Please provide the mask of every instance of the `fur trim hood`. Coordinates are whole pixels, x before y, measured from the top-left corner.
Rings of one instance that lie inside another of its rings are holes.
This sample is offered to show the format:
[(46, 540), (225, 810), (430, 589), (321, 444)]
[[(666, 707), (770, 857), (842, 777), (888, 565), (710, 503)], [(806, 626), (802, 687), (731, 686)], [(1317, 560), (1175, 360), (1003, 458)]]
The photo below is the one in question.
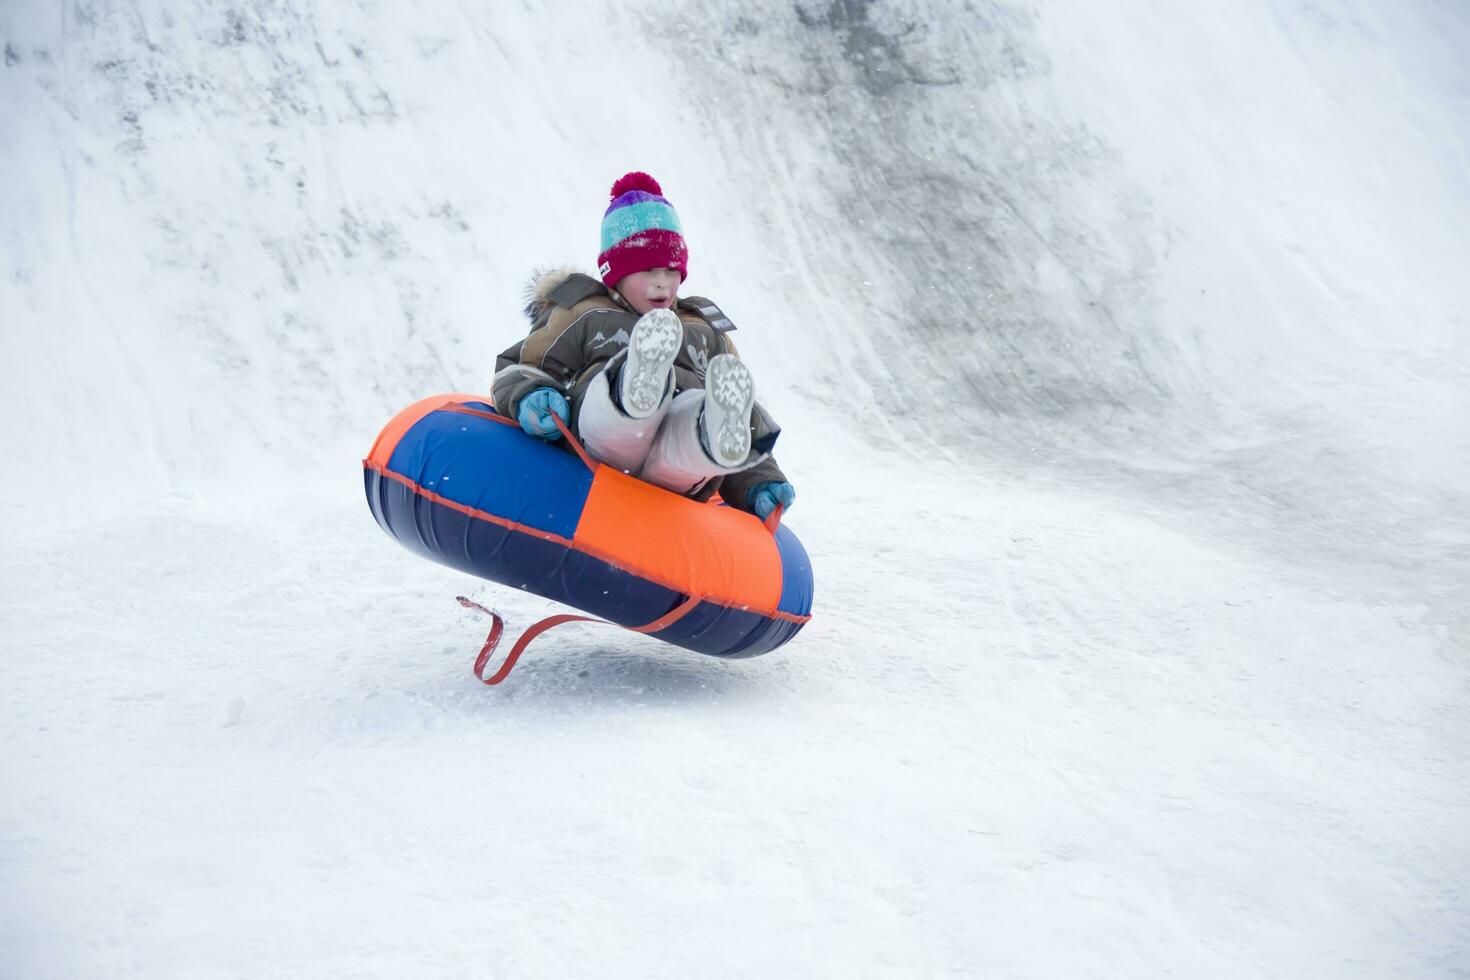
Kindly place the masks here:
[(523, 289), (524, 312), (531, 323), (544, 322), (546, 314), (552, 304), (551, 295), (556, 289), (574, 275), (582, 271), (571, 265), (564, 265), (559, 267), (535, 269)]

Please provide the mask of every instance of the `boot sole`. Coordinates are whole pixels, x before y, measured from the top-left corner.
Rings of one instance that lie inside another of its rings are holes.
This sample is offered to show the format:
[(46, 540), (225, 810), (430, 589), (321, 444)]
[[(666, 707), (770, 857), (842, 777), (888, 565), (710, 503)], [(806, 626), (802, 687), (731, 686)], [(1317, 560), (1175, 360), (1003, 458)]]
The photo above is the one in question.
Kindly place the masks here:
[(754, 384), (749, 370), (735, 355), (721, 354), (710, 360), (706, 375), (706, 400), (704, 412), (705, 433), (709, 450), (715, 462), (724, 467), (734, 467), (744, 462), (751, 450), (750, 415), (754, 402)]
[(645, 418), (653, 414), (663, 401), (668, 385), (669, 375), (683, 336), (683, 326), (677, 315), (668, 310), (656, 309), (646, 314), (637, 322), (629, 342), (628, 353), (621, 375), (621, 402), (626, 414), (634, 418)]

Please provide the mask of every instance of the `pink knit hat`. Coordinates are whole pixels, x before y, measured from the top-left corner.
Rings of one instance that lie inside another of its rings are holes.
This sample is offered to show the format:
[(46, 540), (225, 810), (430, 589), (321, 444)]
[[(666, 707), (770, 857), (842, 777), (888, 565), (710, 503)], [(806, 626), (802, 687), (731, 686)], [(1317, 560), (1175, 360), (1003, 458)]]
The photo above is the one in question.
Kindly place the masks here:
[(635, 171), (625, 174), (611, 188), (611, 202), (603, 217), (601, 225), (601, 251), (598, 257), (599, 274), (605, 285), (612, 288), (627, 275), (656, 268), (677, 269), (681, 282), (687, 277), (688, 252), (679, 220), (672, 206), (662, 195), (660, 184), (647, 173)]

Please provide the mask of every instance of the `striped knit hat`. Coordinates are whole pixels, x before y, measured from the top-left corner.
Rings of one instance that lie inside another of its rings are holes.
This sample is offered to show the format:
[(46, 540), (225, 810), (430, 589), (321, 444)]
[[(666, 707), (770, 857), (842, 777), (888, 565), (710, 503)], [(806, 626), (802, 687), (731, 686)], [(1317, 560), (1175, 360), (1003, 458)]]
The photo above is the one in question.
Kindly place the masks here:
[(598, 257), (599, 274), (605, 285), (612, 288), (627, 275), (656, 268), (677, 269), (681, 282), (687, 277), (688, 252), (679, 220), (671, 204), (663, 197), (660, 184), (648, 174), (636, 171), (625, 174), (611, 188), (611, 202), (601, 222), (601, 251)]

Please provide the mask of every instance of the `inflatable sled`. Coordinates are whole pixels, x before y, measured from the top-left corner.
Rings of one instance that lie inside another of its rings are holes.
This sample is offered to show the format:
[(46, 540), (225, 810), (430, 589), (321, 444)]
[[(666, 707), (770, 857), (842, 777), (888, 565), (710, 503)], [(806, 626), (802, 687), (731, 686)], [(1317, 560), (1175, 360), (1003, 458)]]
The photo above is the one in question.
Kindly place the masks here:
[(461, 603), (493, 615), (496, 622), (476, 664), (476, 675), (489, 684), (502, 680), (531, 639), (560, 622), (596, 619), (616, 624), (701, 653), (730, 658), (759, 656), (789, 641), (810, 618), (814, 582), (808, 556), (794, 533), (779, 524), (779, 511), (769, 523), (725, 505), (693, 501), (591, 460), (567, 432), (565, 438), (577, 455), (528, 435), (479, 396), (453, 394), (427, 398), (400, 412), (383, 430), (363, 464), (367, 499), (379, 526), (412, 551), (462, 571), (572, 606), (590, 615), (552, 617), (526, 631), (494, 678), (484, 678), (484, 666), (500, 635), (501, 617), (461, 597)]

